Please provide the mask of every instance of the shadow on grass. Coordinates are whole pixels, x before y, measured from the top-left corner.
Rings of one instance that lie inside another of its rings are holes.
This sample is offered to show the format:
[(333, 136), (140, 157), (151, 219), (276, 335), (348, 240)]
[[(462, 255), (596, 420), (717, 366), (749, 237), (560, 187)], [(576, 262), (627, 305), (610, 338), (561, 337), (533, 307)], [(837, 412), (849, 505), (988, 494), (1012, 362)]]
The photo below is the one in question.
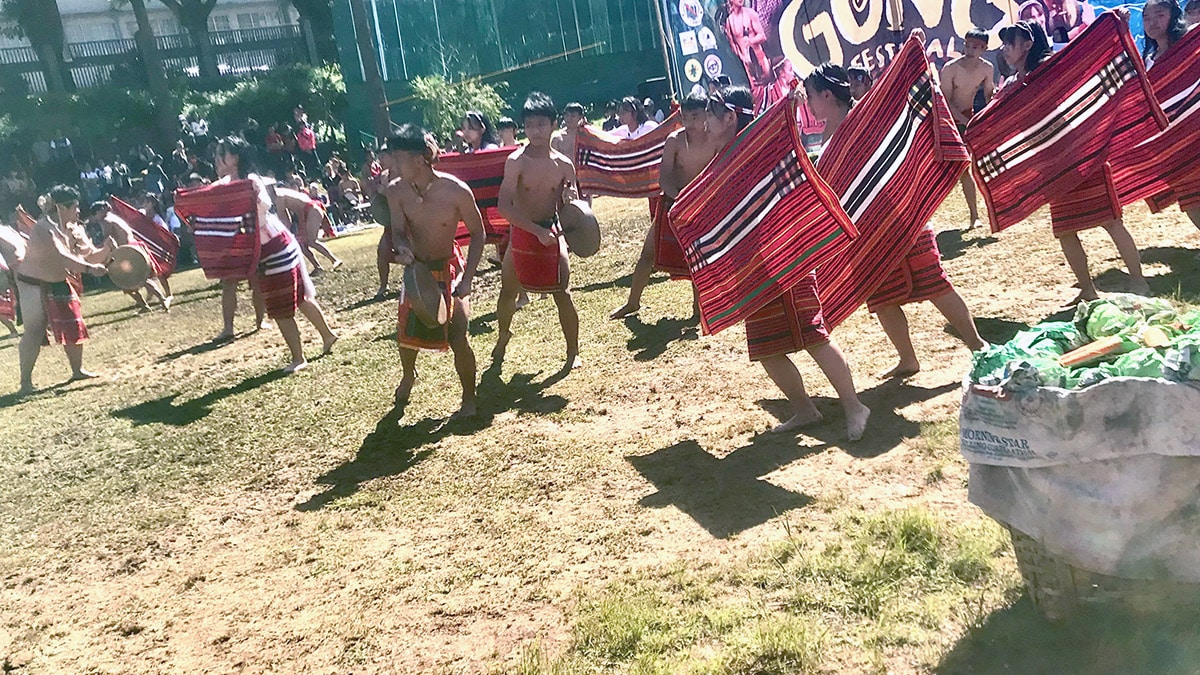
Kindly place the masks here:
[(698, 318), (692, 317), (682, 319), (665, 317), (652, 324), (645, 324), (637, 314), (623, 319), (624, 324), (633, 334), (627, 343), (627, 348), (634, 353), (634, 361), (647, 361), (652, 360), (663, 354), (673, 341), (697, 340), (699, 336)]
[(202, 354), (217, 350), (234, 343), (236, 338), (243, 338), (257, 333), (259, 329), (239, 334), (235, 338), (223, 341), (215, 341), (211, 340), (186, 348), (169, 353), (161, 356), (156, 359), (155, 363), (164, 363), (185, 356), (193, 356)]
[[(572, 292), (587, 292), (619, 288), (631, 288), (632, 282), (632, 273), (612, 280), (600, 282), (596, 282), (572, 288)], [(670, 277), (662, 274), (655, 274), (648, 283), (648, 286), (670, 281)]]
[(966, 254), (971, 249), (982, 248), (999, 241), (988, 229), (977, 229), (969, 236), (964, 236), (964, 231), (957, 229), (947, 230), (937, 233), (936, 238), (937, 245), (943, 260), (951, 260)]
[(180, 394), (173, 394), (112, 412), (113, 417), (128, 419), (136, 426), (155, 423), (179, 427), (186, 426), (202, 419), (210, 414), (212, 405), (228, 397), (247, 392), (274, 381), (289, 376), (281, 370), (278, 370), (244, 380), (235, 385), (214, 390), (198, 398), (176, 403)]
[(356, 493), (364, 483), (379, 478), (400, 475), (430, 456), (433, 451), (430, 447), (450, 436), (468, 436), (489, 427), (497, 413), (507, 410), (540, 414), (561, 411), (568, 401), (559, 395), (546, 396), (543, 392), (546, 388), (562, 380), (569, 371), (561, 371), (542, 381), (533, 381), (540, 374), (517, 374), (508, 383), (502, 382), (498, 369), (490, 368), (482, 374), (477, 390), (478, 411), (475, 417), (460, 419), (423, 419), (408, 425), (401, 425), (405, 412), (404, 405), (390, 409), (365, 438), (354, 458), (333, 469), (316, 479), (317, 484), (327, 485), (328, 489), (295, 506), (297, 511), (315, 511)]
[[(161, 306), (153, 303), (151, 311), (140, 312), (136, 304), (130, 304), (129, 306), (115, 310), (111, 310), (95, 314), (90, 314), (86, 317), (88, 326), (93, 328), (110, 325), (152, 315), (165, 317), (170, 315), (162, 311)], [(174, 310), (186, 305), (219, 297), (219, 290), (211, 295), (200, 297), (194, 297), (183, 300), (175, 300), (171, 306)], [(114, 314), (124, 314), (104, 321), (92, 321), (93, 317)]]
[(1005, 344), (1019, 332), (1030, 328), (1027, 324), (1002, 318), (984, 317), (975, 317), (976, 327), (981, 337), (986, 341), (992, 344)]
[(102, 380), (94, 380), (78, 381), (67, 380), (54, 385), (36, 390), (32, 393), (21, 397), (15, 392), (0, 396), (0, 409), (25, 402), (32, 402), (52, 396), (62, 396), (67, 394), (104, 386), (107, 384)]
[(1200, 673), (1200, 616), (1193, 610), (1162, 616), (1133, 615), (1118, 609), (1087, 609), (1061, 623), (1050, 623), (1043, 618), (1026, 595), (1019, 601), (988, 616), (961, 639), (942, 659), (934, 671), (943, 675), (1034, 673), (1061, 674)]
[[(1161, 297), (1177, 297), (1181, 300), (1191, 303), (1200, 302), (1200, 261), (1196, 260), (1197, 250), (1181, 247), (1152, 247), (1141, 250), (1142, 265), (1161, 264), (1171, 269), (1168, 274), (1157, 274), (1147, 278), (1152, 294)], [(1113, 267), (1106, 270), (1096, 277), (1095, 282), (1098, 289), (1107, 292), (1127, 292), (1129, 282), (1127, 273), (1121, 269)]]

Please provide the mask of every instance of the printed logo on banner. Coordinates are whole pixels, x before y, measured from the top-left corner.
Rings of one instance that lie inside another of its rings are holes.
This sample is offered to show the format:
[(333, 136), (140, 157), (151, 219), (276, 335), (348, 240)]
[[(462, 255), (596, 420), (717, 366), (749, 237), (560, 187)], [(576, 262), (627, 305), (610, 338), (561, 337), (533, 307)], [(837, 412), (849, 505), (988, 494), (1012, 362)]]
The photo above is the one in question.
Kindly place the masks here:
[(707, 94), (705, 87), (699, 84), (694, 84), (690, 91), (692, 95), (699, 96), (703, 96)]
[(710, 78), (714, 78), (723, 73), (723, 63), (717, 54), (710, 54), (705, 57), (704, 64), (704, 70)]
[(700, 0), (680, 0), (678, 9), (680, 17), (687, 26), (694, 28), (700, 27), (703, 23), (704, 17), (704, 10)]
[(695, 31), (685, 31), (678, 34), (682, 55), (692, 55), (699, 52), (699, 48)]
[(693, 58), (686, 61), (684, 69), (685, 75), (690, 82), (699, 82), (704, 72), (703, 68), (699, 60)]
[(717, 49), (718, 45), (716, 37), (713, 31), (709, 27), (705, 26), (699, 29), (698, 34), (700, 46), (704, 50), (713, 50)]

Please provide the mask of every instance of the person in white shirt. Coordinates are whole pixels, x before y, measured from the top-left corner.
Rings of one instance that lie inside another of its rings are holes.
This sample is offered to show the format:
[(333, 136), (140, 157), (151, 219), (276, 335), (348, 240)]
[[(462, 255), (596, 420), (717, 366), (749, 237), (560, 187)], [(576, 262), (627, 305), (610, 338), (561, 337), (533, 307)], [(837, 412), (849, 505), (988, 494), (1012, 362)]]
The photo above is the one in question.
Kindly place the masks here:
[(618, 109), (618, 118), (621, 124), (611, 132), (616, 138), (631, 140), (639, 138), (657, 127), (658, 123), (648, 117), (642, 104), (636, 97), (629, 96), (622, 99)]

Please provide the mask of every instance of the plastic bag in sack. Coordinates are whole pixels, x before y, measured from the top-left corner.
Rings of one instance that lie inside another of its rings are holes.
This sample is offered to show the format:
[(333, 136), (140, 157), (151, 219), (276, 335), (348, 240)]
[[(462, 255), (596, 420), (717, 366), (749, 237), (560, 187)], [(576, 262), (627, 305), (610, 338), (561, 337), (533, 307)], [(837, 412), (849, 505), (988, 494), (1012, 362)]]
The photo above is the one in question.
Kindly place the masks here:
[(1200, 332), (1190, 332), (1175, 340), (1171, 348), (1167, 350), (1163, 358), (1163, 377), (1169, 380), (1180, 382), (1191, 380), (1200, 380)]
[(1164, 355), (1158, 350), (1153, 348), (1143, 347), (1122, 355), (1112, 364), (1112, 368), (1118, 376), (1158, 378), (1163, 376)]
[(973, 355), (972, 381), (987, 385), (1000, 385), (1007, 377), (1006, 366), (1021, 361), (1029, 361), (1041, 371), (1054, 370), (1046, 376), (1053, 381), (1059, 376), (1057, 364), (1052, 368), (1040, 361), (1056, 358), (1077, 346), (1082, 340), (1070, 322), (1047, 322), (1020, 332), (1005, 345), (991, 345)]

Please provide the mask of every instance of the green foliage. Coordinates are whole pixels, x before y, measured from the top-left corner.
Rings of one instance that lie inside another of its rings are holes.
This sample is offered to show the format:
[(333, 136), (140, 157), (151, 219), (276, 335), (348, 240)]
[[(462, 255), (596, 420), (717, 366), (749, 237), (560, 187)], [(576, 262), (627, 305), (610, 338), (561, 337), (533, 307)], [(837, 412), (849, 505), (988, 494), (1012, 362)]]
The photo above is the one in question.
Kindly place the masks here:
[(340, 120), (345, 117), (347, 102), (344, 82), (338, 66), (315, 67), (298, 64), (276, 69), (238, 81), (233, 87), (209, 92), (194, 92), (189, 95), (183, 108), (184, 114), (194, 112), (206, 118), (213, 127), (219, 130), (237, 130), (248, 117), (257, 120), (263, 133), (271, 123), (292, 123), (292, 109), (297, 105), (302, 105), (324, 141), (342, 133)]
[(443, 140), (450, 136), (459, 126), (463, 114), (469, 110), (479, 111), (495, 122), (507, 107), (501, 95), (506, 83), (491, 84), (475, 81), (453, 83), (440, 76), (434, 75), (412, 79), (411, 85), (423, 117), (425, 128)]

